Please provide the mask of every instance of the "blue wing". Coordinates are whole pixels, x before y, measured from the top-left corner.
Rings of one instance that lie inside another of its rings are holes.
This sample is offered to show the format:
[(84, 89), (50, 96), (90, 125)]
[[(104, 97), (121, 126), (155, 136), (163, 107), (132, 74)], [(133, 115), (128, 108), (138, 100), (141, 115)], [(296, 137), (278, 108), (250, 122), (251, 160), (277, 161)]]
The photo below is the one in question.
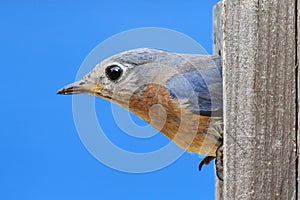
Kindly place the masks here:
[(169, 91), (171, 97), (175, 100), (179, 101), (180, 104), (188, 107), (193, 113), (208, 116), (222, 116), (223, 112), (223, 106), (222, 83), (222, 67), (219, 59), (214, 66), (202, 67), (197, 70), (189, 71), (171, 78), (167, 83), (167, 87)]

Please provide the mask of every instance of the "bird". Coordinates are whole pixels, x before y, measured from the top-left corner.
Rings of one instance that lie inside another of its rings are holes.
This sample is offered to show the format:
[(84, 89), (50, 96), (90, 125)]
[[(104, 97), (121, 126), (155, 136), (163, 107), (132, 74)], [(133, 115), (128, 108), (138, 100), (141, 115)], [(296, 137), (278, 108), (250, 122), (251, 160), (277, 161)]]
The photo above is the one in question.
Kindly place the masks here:
[(95, 96), (112, 102), (128, 110), (155, 128), (171, 140), (178, 146), (188, 152), (206, 156), (199, 164), (199, 170), (201, 170), (203, 164), (207, 164), (216, 157), (217, 176), (223, 180), (222, 155), (222, 151), (223, 131), (223, 110), (222, 67), (221, 57), (217, 55), (189, 54), (176, 53), (150, 48), (139, 48), (122, 52), (114, 55), (104, 60), (98, 64), (86, 75), (81, 80), (68, 85), (59, 90), (57, 94), (69, 95), (70, 94), (85, 94)]

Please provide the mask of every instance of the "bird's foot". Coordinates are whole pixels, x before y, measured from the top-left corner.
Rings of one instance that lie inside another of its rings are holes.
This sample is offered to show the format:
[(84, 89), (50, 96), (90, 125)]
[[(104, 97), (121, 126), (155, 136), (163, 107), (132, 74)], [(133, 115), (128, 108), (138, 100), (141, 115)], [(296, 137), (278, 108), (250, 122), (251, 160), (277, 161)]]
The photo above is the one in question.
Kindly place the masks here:
[(206, 156), (200, 163), (198, 169), (199, 167), (199, 170), (200, 172), (204, 164), (207, 165), (211, 162), (209, 161), (211, 161), (216, 158), (213, 156)]
[(223, 144), (219, 146), (216, 152), (215, 166), (216, 170), (216, 174), (218, 178), (222, 181), (223, 181)]
[(220, 145), (217, 150), (216, 153), (216, 157), (212, 156), (208, 156), (206, 157), (200, 162), (199, 166), (199, 170), (200, 172), (204, 164), (207, 165), (214, 159), (215, 159), (215, 164), (216, 174), (218, 178), (222, 181), (223, 181), (223, 145)]

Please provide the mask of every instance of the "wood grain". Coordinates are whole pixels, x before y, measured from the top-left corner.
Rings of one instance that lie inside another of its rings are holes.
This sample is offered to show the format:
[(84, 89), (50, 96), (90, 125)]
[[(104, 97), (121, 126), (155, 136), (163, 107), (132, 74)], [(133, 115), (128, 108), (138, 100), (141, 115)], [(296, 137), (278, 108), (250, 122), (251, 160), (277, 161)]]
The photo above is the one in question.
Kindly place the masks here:
[(297, 195), (297, 158), (296, 154), (297, 134), (297, 112), (296, 108), (297, 96), (297, 82), (299, 84), (296, 66), (296, 0), (223, 0), (223, 7), (223, 57), (224, 99), (224, 171), (224, 181), (223, 196), (224, 200), (243, 199), (296, 199)]
[[(213, 42), (213, 46), (214, 54), (222, 56), (223, 46), (223, 21), (222, 14), (223, 6), (222, 2), (220, 2), (216, 4), (213, 9), (213, 37), (214, 41)], [(215, 181), (216, 179), (215, 190), (215, 196), (217, 200), (222, 200), (223, 198), (223, 181), (219, 180), (219, 179), (216, 175)]]
[(296, 40), (297, 44), (296, 57), (296, 72), (297, 88), (296, 92), (297, 98), (297, 103), (296, 107), (297, 111), (297, 128), (296, 126), (297, 136), (296, 140), (297, 142), (297, 164), (296, 168), (297, 172), (296, 176), (298, 181), (296, 185), (296, 195), (297, 199), (300, 199), (300, 186), (299, 182), (300, 178), (300, 161), (299, 156), (300, 148), (299, 150), (300, 144), (300, 131), (299, 133), (300, 121), (299, 109), (300, 105), (300, 94), (299, 90), (300, 86), (300, 72), (299, 68), (300, 56), (300, 22), (300, 1), (298, 0), (297, 0), (296, 5), (297, 5), (296, 12), (297, 17), (296, 20)]

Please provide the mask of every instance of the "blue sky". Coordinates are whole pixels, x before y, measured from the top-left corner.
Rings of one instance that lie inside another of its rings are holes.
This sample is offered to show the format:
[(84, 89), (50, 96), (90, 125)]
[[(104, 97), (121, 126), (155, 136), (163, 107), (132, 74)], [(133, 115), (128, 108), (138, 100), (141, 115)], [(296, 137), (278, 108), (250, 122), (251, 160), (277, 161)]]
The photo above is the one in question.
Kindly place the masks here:
[[(148, 27), (160, 27), (175, 30), (187, 35), (197, 41), (211, 54), (212, 48), (212, 8), (217, 0), (165, 1), (118, 1), (114, 0), (106, 1), (13, 1), (1, 1), (0, 5), (0, 52), (2, 75), (0, 79), (1, 99), (0, 156), (1, 160), (0, 169), (0, 199), (54, 199), (58, 200), (63, 199), (86, 199), (90, 200), (99, 199), (214, 199), (214, 176), (213, 163), (198, 173), (197, 167), (201, 159), (197, 155), (186, 153), (172, 164), (155, 172), (138, 174), (124, 173), (108, 167), (97, 160), (90, 154), (82, 143), (77, 133), (72, 113), (72, 98), (68, 96), (62, 96), (56, 95), (57, 90), (69, 83), (74, 81), (78, 70), (85, 58), (99, 43), (118, 33), (135, 28)], [(130, 136), (123, 133), (114, 121), (109, 103), (103, 100), (95, 99), (95, 105), (99, 122), (108, 138), (118, 145), (130, 151), (142, 151), (154, 148), (169, 142), (163, 135), (156, 135), (150, 139), (131, 140)], [(144, 124), (138, 118), (132, 118), (138, 124)]]

